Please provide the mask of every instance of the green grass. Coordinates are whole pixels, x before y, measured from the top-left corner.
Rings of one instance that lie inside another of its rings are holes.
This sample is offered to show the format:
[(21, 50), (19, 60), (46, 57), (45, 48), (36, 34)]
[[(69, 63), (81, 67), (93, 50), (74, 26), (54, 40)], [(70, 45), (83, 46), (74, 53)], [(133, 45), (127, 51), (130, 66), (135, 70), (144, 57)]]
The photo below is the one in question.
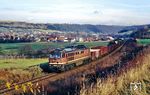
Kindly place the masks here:
[[(48, 42), (50, 43), (46, 42), (34, 42), (30, 43), (12, 43), (0, 44), (0, 47), (2, 47), (4, 53), (7, 54), (14, 54), (18, 53), (18, 49), (23, 46), (27, 45), (31, 45), (31, 46), (34, 50), (38, 50), (51, 47), (54, 48), (59, 48), (67, 46), (73, 44), (71, 43), (56, 43)], [(97, 46), (102, 45), (106, 45), (109, 43), (107, 42), (79, 42), (74, 44), (86, 45), (88, 47)]]
[(139, 39), (137, 40), (138, 44), (143, 45), (149, 45), (150, 43), (150, 39)]
[(30, 66), (37, 65), (39, 64), (48, 62), (48, 59), (44, 58), (46, 59), (0, 59), (0, 69), (5, 68), (26, 68)]
[[(14, 43), (0, 44), (0, 48), (1, 46), (5, 54), (15, 54), (17, 53), (19, 48), (25, 45), (31, 45), (33, 49), (38, 50), (44, 48), (52, 47), (57, 48), (65, 47), (66, 46), (70, 45), (70, 43), (52, 43), (40, 42), (37, 42), (33, 43)], [(48, 59), (0, 59), (0, 68), (25, 68), (29, 66), (36, 65), (42, 63), (44, 63), (48, 61)], [(85, 45), (88, 47), (97, 46), (101, 46), (99, 45), (103, 46), (108, 44), (108, 42), (79, 42), (74, 44)]]

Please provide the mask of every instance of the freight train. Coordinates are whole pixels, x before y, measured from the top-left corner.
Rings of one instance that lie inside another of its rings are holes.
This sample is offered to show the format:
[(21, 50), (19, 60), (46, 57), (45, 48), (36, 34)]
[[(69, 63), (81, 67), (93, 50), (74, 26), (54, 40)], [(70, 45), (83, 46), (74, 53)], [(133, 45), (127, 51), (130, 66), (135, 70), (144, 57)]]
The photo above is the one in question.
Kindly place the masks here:
[(50, 67), (51, 71), (60, 72), (69, 70), (77, 66), (79, 66), (90, 63), (92, 61), (98, 59), (103, 56), (111, 52), (121, 45), (123, 42), (123, 41), (119, 39), (120, 40), (116, 40), (109, 42), (110, 43), (106, 46), (98, 46), (90, 48), (88, 48), (84, 45), (68, 46), (64, 48), (58, 48), (52, 51), (51, 52), (49, 56), (49, 69)]

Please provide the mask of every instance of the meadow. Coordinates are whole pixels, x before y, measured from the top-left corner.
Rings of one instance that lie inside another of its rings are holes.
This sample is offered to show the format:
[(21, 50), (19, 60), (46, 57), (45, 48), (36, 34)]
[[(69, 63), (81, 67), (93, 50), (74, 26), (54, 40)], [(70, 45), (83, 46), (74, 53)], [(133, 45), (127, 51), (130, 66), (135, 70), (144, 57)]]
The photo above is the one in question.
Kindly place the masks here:
[(0, 46), (2, 50), (4, 53), (5, 54), (17, 54), (19, 49), (20, 48), (26, 45), (30, 45), (34, 50), (37, 50), (49, 48), (60, 48), (70, 45), (79, 45), (77, 44), (82, 45), (80, 44), (85, 45), (88, 47), (97, 46), (101, 45), (104, 46), (108, 44), (108, 42), (102, 42), (98, 41), (96, 42), (84, 42), (70, 43), (65, 43), (61, 42), (63, 43), (59, 42), (61, 43), (47, 42), (38, 42), (24, 43), (10, 43), (0, 44)]
[(45, 74), (41, 71), (44, 71), (40, 68), (41, 67), (37, 65), (42, 64), (49, 62), (48, 61), (48, 59), (47, 58), (43, 59), (0, 59), (0, 88), (2, 84), (3, 85), (7, 82), (15, 83), (31, 79), (37, 77), (44, 75)]
[[(50, 47), (54, 48), (58, 48), (67, 46), (71, 44), (72, 43), (55, 43), (49, 42), (51, 43), (43, 42), (36, 42), (32, 43), (14, 43), (0, 44), (0, 46), (2, 49), (5, 55), (6, 54), (10, 54), (14, 53), (12, 54), (18, 53), (18, 49), (23, 46), (26, 45), (31, 45), (31, 46), (34, 50), (38, 50), (46, 48), (50, 48)], [(26, 59), (20, 58), (22, 59), (0, 59), (0, 69), (3, 68), (12, 68), (10, 67), (14, 68), (12, 67), (18, 68), (22, 68), (30, 66), (39, 64), (43, 63), (48, 62), (48, 58), (40, 59), (41, 58), (32, 59), (28, 58), (30, 59)], [(79, 45), (83, 44), (87, 46), (88, 47), (96, 46), (101, 45), (106, 45), (109, 43), (107, 42), (84, 42), (80, 43), (82, 42), (78, 43), (80, 42), (74, 44), (77, 44), (75, 45), (79, 44)]]
[(0, 59), (0, 69), (9, 68), (18, 68), (22, 69), (27, 68), (34, 65), (37, 65), (48, 62), (48, 58), (41, 58), (43, 59), (37, 58), (39, 59)]
[(150, 43), (150, 39), (137, 39), (138, 44), (145, 45), (149, 45)]

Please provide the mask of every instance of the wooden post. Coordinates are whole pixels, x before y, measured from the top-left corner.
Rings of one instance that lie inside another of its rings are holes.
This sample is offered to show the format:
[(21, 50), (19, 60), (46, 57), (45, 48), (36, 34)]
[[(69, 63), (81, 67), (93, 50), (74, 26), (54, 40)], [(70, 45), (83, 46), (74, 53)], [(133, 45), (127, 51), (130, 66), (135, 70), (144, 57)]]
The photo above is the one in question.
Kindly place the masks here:
[(42, 95), (45, 95), (45, 91), (43, 83), (42, 86)]

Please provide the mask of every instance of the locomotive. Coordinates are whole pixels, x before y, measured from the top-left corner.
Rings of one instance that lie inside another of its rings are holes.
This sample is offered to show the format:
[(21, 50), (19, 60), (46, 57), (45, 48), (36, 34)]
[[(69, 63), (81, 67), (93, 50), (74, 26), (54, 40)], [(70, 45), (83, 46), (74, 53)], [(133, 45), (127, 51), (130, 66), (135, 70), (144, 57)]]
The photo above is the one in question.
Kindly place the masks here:
[(106, 46), (100, 46), (89, 48), (88, 48), (84, 45), (68, 46), (64, 48), (58, 48), (52, 51), (51, 52), (49, 56), (49, 68), (52, 70), (50, 71), (60, 72), (69, 70), (77, 66), (79, 66), (90, 63), (90, 61), (92, 61), (97, 59), (103, 56), (112, 51), (121, 45), (122, 41), (118, 40), (116, 40), (111, 42)]

